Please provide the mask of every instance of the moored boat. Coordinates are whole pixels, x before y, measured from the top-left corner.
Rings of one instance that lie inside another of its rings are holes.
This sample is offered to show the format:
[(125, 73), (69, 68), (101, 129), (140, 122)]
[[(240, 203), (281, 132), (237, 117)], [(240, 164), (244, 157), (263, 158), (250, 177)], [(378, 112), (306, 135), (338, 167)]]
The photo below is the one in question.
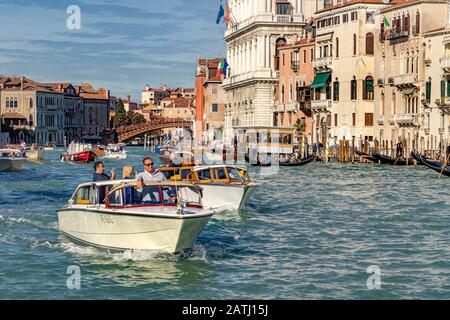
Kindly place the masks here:
[[(397, 159), (385, 156), (374, 152), (372, 155), (376, 160), (377, 163), (394, 165), (399, 166), (404, 166), (411, 165), (411, 166), (415, 165), (414, 159), (407, 159), (407, 160), (400, 158)], [(420, 164), (418, 161), (416, 164)]]
[(145, 182), (143, 188), (139, 190), (136, 181), (127, 181), (123, 180), (81, 184), (70, 199), (68, 205), (58, 211), (58, 221), (60, 231), (77, 242), (113, 250), (154, 250), (174, 253), (186, 249), (191, 248), (198, 236), (214, 213), (203, 208), (201, 194), (199, 188), (191, 184), (179, 182)]
[[(314, 156), (316, 155), (311, 155), (301, 159), (297, 159), (293, 161), (277, 161), (276, 165), (281, 166), (302, 166), (310, 163), (314, 161), (316, 157)], [(257, 166), (266, 167), (271, 166), (276, 164), (272, 161), (270, 156), (262, 160), (259, 156), (256, 163), (252, 162), (247, 156), (246, 160), (253, 166)]]
[(439, 173), (440, 174), (450, 177), (450, 168), (447, 164), (439, 162), (432, 161), (420, 155), (418, 155), (419, 158), (422, 163), (427, 167)]
[(375, 162), (374, 163), (378, 162), (377, 158), (374, 157), (369, 154), (366, 153), (358, 150), (355, 150), (355, 152), (358, 156), (363, 158), (371, 162)]
[(22, 170), (23, 164), (25, 160), (20, 150), (14, 149), (0, 149), (0, 171), (18, 171)]

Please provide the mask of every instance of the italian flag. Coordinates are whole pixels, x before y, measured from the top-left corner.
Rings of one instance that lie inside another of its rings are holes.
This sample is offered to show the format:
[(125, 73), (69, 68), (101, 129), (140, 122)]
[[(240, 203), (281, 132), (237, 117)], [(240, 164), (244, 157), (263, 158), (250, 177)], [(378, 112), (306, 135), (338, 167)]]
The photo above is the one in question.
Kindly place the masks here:
[(220, 77), (221, 75), (225, 75), (226, 77), (227, 67), (228, 69), (228, 64), (226, 60), (226, 59), (219, 61), (217, 72), (216, 75), (216, 77)]
[(384, 36), (386, 37), (387, 34), (390, 29), (391, 29), (390, 26), (388, 19), (384, 16), (383, 22), (384, 26)]

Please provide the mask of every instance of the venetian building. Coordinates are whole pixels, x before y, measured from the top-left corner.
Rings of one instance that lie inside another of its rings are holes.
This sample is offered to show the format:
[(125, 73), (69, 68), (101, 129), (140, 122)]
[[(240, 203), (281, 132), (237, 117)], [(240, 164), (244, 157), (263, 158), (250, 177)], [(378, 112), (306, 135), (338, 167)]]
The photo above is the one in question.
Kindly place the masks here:
[[(375, 133), (382, 152), (392, 156), (397, 142), (406, 142), (406, 151), (434, 148), (439, 142), (438, 135), (430, 130), (433, 125), (431, 111), (437, 107), (435, 103), (431, 98), (431, 93), (436, 96), (439, 87), (443, 72), (440, 68), (439, 59), (431, 61), (433, 50), (428, 32), (440, 28), (445, 24), (447, 7), (446, 1), (438, 0), (415, 0), (411, 1), (393, 1), (390, 6), (381, 10), (380, 15), (383, 19), (378, 26), (375, 61), (375, 75), (377, 87), (375, 91)], [(443, 54), (437, 47), (436, 53)], [(430, 73), (438, 73), (430, 77)]]
[(225, 108), (225, 138), (230, 140), (233, 136), (233, 129), (240, 128), (274, 126), (275, 99), (280, 59), (279, 54), (279, 48), (284, 45), (299, 40), (304, 31), (306, 20), (317, 10), (323, 8), (323, 1), (304, 0), (228, 0), (233, 23), (228, 24), (228, 28), (225, 33), (225, 39), (227, 46), (227, 60), (230, 66), (227, 77), (223, 82), (223, 87), (226, 92), (228, 102)]
[[(419, 150), (429, 156), (437, 157), (441, 151), (444, 151), (446, 146), (450, 145), (450, 27), (449, 14), (447, 14), (446, 21), (442, 27), (428, 32), (424, 34), (423, 44), (425, 52), (425, 88), (421, 91), (425, 92), (423, 122), (420, 129)], [(450, 6), (447, 6), (447, 13), (450, 7)]]
[(356, 0), (354, 1), (334, 1), (332, 6), (319, 11), (315, 14), (317, 30), (315, 57), (312, 64), (315, 71), (315, 77), (311, 86), (314, 97), (311, 105), (313, 112), (314, 135), (317, 143), (333, 145), (342, 140), (350, 141), (351, 145), (359, 147), (361, 141), (374, 141), (374, 109), (375, 49), (376, 33), (379, 10), (388, 6), (388, 1), (378, 0)]

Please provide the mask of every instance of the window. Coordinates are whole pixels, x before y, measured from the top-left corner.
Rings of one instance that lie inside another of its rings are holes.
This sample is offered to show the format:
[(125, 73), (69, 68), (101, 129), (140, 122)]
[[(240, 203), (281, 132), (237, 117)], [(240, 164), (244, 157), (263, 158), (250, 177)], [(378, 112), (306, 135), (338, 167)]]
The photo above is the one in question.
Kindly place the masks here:
[(339, 56), (339, 38), (336, 38), (335, 45), (335, 57), (338, 58)]
[(333, 84), (333, 101), (339, 101), (339, 83), (337, 77), (335, 81)]
[(280, 2), (276, 4), (276, 14), (279, 15), (289, 15), (290, 13), (290, 3), (286, 2)]
[(310, 59), (311, 57), (310, 62), (313, 62), (314, 56), (314, 49), (311, 49), (310, 52)]
[(373, 126), (373, 113), (365, 113), (365, 126)]
[(431, 100), (431, 79), (429, 79), (426, 83), (426, 101), (429, 103)]
[(348, 14), (344, 14), (343, 17), (343, 23), (347, 23), (348, 21)]
[(92, 187), (83, 187), (77, 190), (76, 197), (74, 200), (74, 203), (80, 205), (84, 205), (95, 204), (95, 194)]
[(7, 96), (6, 101), (6, 108), (9, 108), (10, 106), (10, 100)]
[(357, 41), (356, 34), (354, 34), (353, 37), (353, 55), (356, 55), (357, 53)]
[(441, 93), (440, 97), (445, 97), (445, 80), (441, 80)]
[(214, 113), (218, 112), (218, 104), (214, 103), (212, 105), (212, 112)]
[(419, 33), (420, 29), (420, 13), (418, 10), (416, 13), (415, 29), (417, 30), (415, 30), (417, 34)]
[(326, 99), (329, 100), (331, 99), (331, 87), (330, 83), (328, 83), (326, 89)]
[(214, 86), (212, 88), (212, 94), (217, 94), (217, 88), (218, 87)]
[(372, 33), (367, 33), (366, 36), (366, 54), (371, 55), (375, 54), (374, 53), (374, 37)]
[(352, 126), (356, 126), (356, 113), (352, 113)]
[(352, 80), (351, 81), (351, 100), (356, 100), (357, 98), (357, 84), (355, 76), (354, 76)]
[(381, 115), (384, 115), (385, 113), (385, 96), (383, 91), (381, 94)]
[(354, 21), (358, 19), (358, 13), (359, 12), (355, 11), (351, 13), (351, 21)]
[(334, 114), (334, 126), (337, 127), (338, 125), (338, 114)]
[(363, 99), (366, 100), (373, 100), (374, 96), (373, 77), (369, 76), (363, 81)]
[(306, 50), (303, 50), (303, 63), (306, 64), (307, 56), (307, 54)]
[(14, 98), (14, 108), (17, 108), (18, 107), (18, 103), (17, 98)]
[(30, 98), (30, 103), (29, 107), (32, 108), (33, 108), (33, 100), (34, 99)]

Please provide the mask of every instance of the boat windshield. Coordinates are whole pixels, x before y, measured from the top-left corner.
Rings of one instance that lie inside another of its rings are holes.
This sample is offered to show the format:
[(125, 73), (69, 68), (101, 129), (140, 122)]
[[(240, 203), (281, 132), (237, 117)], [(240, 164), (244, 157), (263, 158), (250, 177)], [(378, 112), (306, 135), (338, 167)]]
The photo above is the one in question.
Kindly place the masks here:
[(184, 186), (178, 187), (172, 185), (168, 186), (148, 185), (150, 186), (144, 186), (143, 189), (139, 189), (135, 186), (128, 186), (118, 189), (109, 195), (109, 205), (112, 206), (161, 206), (159, 205), (166, 206), (177, 205), (179, 200), (181, 199), (188, 203), (188, 205), (201, 206), (201, 196), (199, 191), (197, 188)]

